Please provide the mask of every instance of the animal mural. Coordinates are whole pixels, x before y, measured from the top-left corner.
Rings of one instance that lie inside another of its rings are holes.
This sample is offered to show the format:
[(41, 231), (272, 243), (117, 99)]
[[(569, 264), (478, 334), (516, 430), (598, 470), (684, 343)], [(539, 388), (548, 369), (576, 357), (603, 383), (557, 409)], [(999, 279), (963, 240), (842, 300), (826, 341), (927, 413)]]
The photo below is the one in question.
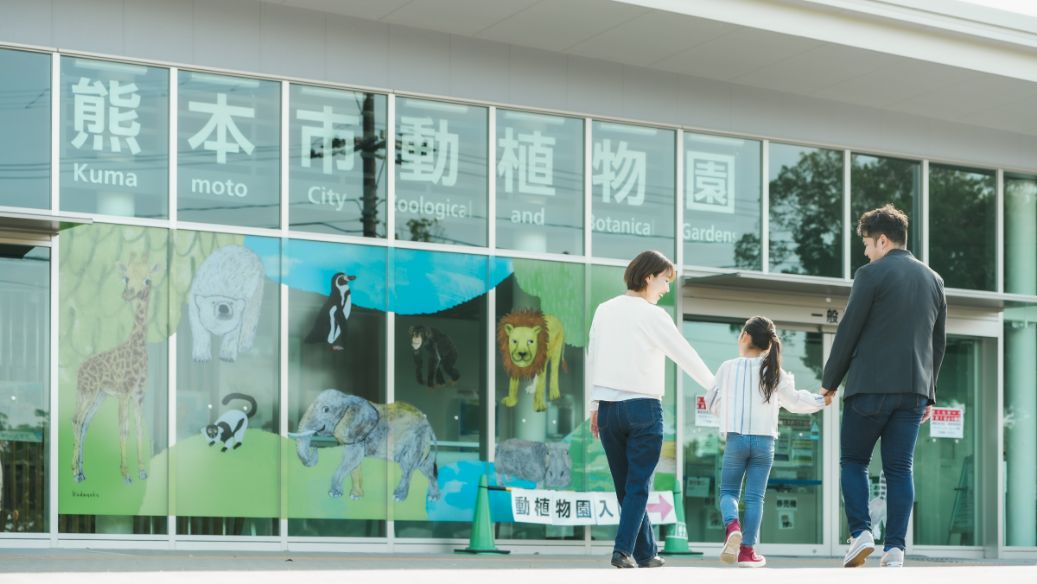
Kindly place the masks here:
[(360, 465), (365, 457), (378, 457), (395, 462), (401, 466), (402, 476), (394, 491), (394, 499), (399, 502), (408, 499), (411, 475), (416, 470), (425, 475), (429, 482), (428, 499), (435, 500), (439, 498), (438, 473), (436, 462), (436, 438), (426, 415), (408, 403), (376, 404), (357, 396), (350, 395), (335, 389), (325, 389), (310, 404), (299, 423), (297, 432), (287, 434), (296, 440), (298, 457), (306, 467), (313, 467), (318, 461), (317, 449), (310, 444), (312, 437), (332, 437), (344, 447), (342, 461), (332, 477), (329, 492), (329, 497), (336, 498), (343, 496), (343, 483), (347, 473), (352, 477), (351, 500), (363, 498), (363, 479)]
[(137, 461), (137, 475), (140, 480), (146, 480), (145, 459), (149, 457), (144, 453), (142, 411), (148, 368), (146, 344), (148, 309), (152, 286), (151, 277), (161, 269), (158, 264), (148, 266), (147, 256), (138, 258), (132, 253), (126, 263), (116, 264), (124, 283), (122, 298), (132, 309), (133, 325), (128, 339), (112, 349), (95, 354), (82, 363), (77, 372), (76, 387), (76, 405), (73, 417), (73, 450), (72, 473), (76, 482), (85, 482), (83, 447), (90, 424), (100, 405), (110, 396), (118, 399), (118, 413), (121, 475), (127, 485), (132, 482), (127, 463), (127, 443), (131, 413), (136, 423)]
[(326, 343), (335, 351), (342, 351), (345, 347), (347, 325), (352, 309), (352, 301), (350, 283), (356, 279), (357, 275), (350, 275), (340, 272), (332, 276), (329, 295), (316, 317), (310, 332), (305, 339), (305, 343)]
[[(411, 340), (417, 383), (433, 388), (448, 382), (453, 385), (460, 377), (460, 372), (456, 369), (455, 364), (458, 358), (458, 353), (453, 342), (448, 336), (437, 329), (430, 327), (419, 325), (409, 327), (409, 336)], [(424, 363), (427, 363), (427, 373), (423, 378), (422, 371)]]
[(503, 366), (509, 377), (508, 395), (500, 401), (505, 407), (514, 407), (518, 402), (517, 395), (520, 381), (536, 378), (534, 398), (534, 411), (544, 412), (548, 408), (544, 397), (549, 365), (551, 377), (549, 399), (554, 401), (560, 397), (558, 372), (560, 364), (566, 370), (564, 359), (564, 328), (559, 318), (534, 310), (522, 310), (509, 313), (500, 319), (497, 330), (498, 341)]
[(208, 445), (212, 446), (219, 440), (223, 445), (221, 452), (225, 452), (229, 449), (236, 449), (242, 446), (249, 419), (254, 415), (257, 408), (257, 404), (254, 398), (248, 394), (236, 393), (229, 393), (222, 401), (224, 406), (234, 399), (244, 400), (249, 403), (242, 409), (232, 409), (220, 415), (216, 421), (204, 427), (202, 433), (208, 441)]
[(212, 360), (212, 336), (221, 337), (220, 360), (235, 362), (240, 352), (247, 352), (252, 348), (256, 335), (263, 293), (264, 270), (261, 261), (255, 253), (245, 247), (237, 245), (227, 245), (216, 250), (203, 261), (195, 273), (188, 295), (188, 311), (193, 343), (192, 352), (193, 359), (199, 363)]
[(496, 445), (494, 466), (497, 485), (503, 485), (510, 477), (535, 482), (537, 488), (562, 489), (570, 485), (572, 464), (567, 445), (563, 443), (546, 443), (515, 439), (507, 439)]

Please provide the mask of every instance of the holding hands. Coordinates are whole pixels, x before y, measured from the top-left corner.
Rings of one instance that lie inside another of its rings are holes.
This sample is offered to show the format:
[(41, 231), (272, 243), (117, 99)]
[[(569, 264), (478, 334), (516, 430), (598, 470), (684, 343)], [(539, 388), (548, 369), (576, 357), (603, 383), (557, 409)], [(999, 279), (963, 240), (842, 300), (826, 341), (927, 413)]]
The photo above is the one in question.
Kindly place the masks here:
[(825, 406), (830, 406), (834, 398), (836, 391), (831, 389), (821, 388), (820, 393), (824, 398), (825, 402)]

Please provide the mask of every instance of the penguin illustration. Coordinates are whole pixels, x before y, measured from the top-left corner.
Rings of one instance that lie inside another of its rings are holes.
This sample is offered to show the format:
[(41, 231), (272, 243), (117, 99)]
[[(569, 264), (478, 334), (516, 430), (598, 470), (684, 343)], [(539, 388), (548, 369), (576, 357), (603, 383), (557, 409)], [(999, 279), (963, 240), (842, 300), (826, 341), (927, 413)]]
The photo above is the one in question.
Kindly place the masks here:
[(351, 312), (352, 304), (350, 284), (357, 276), (339, 272), (334, 275), (331, 281), (331, 289), (328, 297), (316, 317), (311, 330), (305, 339), (306, 343), (326, 343), (330, 345), (332, 350), (339, 351), (343, 350), (346, 333), (347, 322)]

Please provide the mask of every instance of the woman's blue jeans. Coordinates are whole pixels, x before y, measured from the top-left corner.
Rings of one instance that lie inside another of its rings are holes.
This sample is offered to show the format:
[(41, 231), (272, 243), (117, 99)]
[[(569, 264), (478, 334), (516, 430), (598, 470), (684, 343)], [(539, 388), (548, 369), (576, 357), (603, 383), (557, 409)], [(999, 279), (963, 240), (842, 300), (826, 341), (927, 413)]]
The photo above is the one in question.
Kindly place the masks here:
[(663, 435), (663, 420), (661, 403), (658, 399), (647, 398), (613, 402), (599, 402), (598, 417), (599, 435), (608, 461), (621, 511), (614, 549), (634, 558), (637, 562), (642, 563), (656, 556), (657, 550), (652, 529), (646, 510), (647, 501), (651, 486), (651, 479), (660, 457)]
[(754, 435), (745, 435), (729, 432), (726, 436), (726, 440), (721, 477), (720, 509), (725, 527), (732, 520), (738, 519), (738, 506), (743, 477), (745, 481), (745, 517), (741, 524), (743, 539), (743, 545), (750, 546), (756, 545), (761, 522), (766, 488), (774, 456), (774, 438), (770, 436)]

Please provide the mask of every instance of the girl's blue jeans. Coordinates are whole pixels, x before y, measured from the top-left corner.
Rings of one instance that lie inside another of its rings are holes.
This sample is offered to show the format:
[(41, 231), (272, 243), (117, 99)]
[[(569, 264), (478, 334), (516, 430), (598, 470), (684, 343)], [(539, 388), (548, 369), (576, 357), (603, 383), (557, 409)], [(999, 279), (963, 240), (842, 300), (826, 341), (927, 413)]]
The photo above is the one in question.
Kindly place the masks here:
[(743, 537), (743, 545), (750, 546), (756, 545), (761, 523), (766, 488), (774, 456), (774, 438), (770, 436), (754, 435), (745, 435), (729, 432), (726, 437), (726, 443), (721, 474), (720, 497), (719, 505), (725, 527), (731, 521), (738, 518), (738, 506), (743, 478), (745, 479), (745, 490), (744, 499), (745, 515), (741, 525)]

